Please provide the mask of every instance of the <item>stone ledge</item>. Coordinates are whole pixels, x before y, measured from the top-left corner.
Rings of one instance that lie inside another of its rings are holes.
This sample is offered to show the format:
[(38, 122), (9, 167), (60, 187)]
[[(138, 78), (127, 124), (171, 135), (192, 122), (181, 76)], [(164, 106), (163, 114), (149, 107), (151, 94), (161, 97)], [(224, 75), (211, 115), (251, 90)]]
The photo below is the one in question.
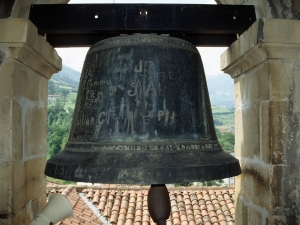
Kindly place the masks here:
[[(53, 74), (61, 70), (61, 58), (59, 61), (55, 55), (51, 56), (53, 57), (46, 58), (39, 53), (41, 52), (38, 52), (25, 43), (0, 43), (0, 47), (1, 51), (4, 51), (5, 55), (4, 61), (5, 60), (14, 59), (23, 64), (27, 66), (33, 70), (37, 72), (48, 79), (50, 79), (52, 75)], [(57, 53), (55, 54), (59, 57)]]
[(52, 74), (61, 70), (62, 66), (62, 61), (56, 51), (42, 36), (38, 35), (37, 29), (29, 20), (23, 19), (0, 19), (0, 25), (1, 29), (0, 38), (0, 47), (4, 54), (4, 60), (11, 58), (15, 59), (25, 64), (41, 74), (50, 80)]
[(225, 73), (229, 73), (233, 78), (243, 73), (257, 65), (268, 59), (292, 59), (290, 58), (298, 59), (300, 55), (299, 51), (300, 49), (300, 20), (268, 19), (260, 19), (253, 24), (249, 29), (249, 30), (242, 34), (239, 39), (230, 46), (221, 56), (221, 68)]
[(300, 55), (300, 44), (296, 44), (274, 43), (260, 43), (253, 47), (248, 51), (240, 56), (231, 62), (228, 62), (231, 57), (228, 57), (227, 52), (223, 53), (221, 57), (222, 64), (221, 66), (223, 72), (230, 74), (231, 77), (234, 78), (246, 72), (256, 66), (262, 63), (268, 59), (299, 59)]

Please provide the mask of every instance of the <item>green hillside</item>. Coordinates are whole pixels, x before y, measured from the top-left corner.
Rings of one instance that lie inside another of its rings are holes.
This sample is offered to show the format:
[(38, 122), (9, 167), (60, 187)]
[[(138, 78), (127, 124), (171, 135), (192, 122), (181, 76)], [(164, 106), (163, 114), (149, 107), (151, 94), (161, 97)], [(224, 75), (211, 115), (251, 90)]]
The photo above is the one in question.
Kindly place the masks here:
[(212, 105), (220, 106), (225, 107), (229, 109), (234, 108), (234, 82), (232, 78), (227, 74), (218, 74), (220, 75), (212, 76), (206, 76), (210, 100)]
[(61, 88), (66, 89), (72, 92), (77, 92), (79, 84), (81, 73), (68, 67), (63, 65), (62, 69), (59, 73), (53, 74), (53, 75), (50, 81), (54, 82), (54, 84), (58, 85), (58, 88)]
[(235, 110), (231, 109), (230, 110), (224, 107), (216, 106), (212, 105), (212, 111), (215, 125), (217, 128), (221, 128), (225, 127), (229, 128), (230, 126), (234, 126), (234, 111)]
[(60, 96), (55, 100), (51, 101), (50, 99), (47, 104), (51, 105), (55, 104), (56, 101), (58, 101), (63, 105), (65, 109), (72, 108), (74, 108), (79, 84), (80, 76), (80, 72), (74, 70), (68, 67), (63, 65), (62, 71), (58, 73), (54, 74), (49, 82), (48, 89), (48, 95), (53, 95)]

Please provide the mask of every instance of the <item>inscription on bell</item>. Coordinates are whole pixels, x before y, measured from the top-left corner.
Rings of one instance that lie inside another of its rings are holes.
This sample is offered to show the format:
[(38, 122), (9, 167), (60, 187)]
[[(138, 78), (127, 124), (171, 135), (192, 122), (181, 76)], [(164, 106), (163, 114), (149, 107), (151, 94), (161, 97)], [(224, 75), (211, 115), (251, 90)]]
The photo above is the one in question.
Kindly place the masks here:
[(93, 146), (92, 149), (105, 150), (125, 150), (136, 151), (161, 150), (193, 150), (212, 149), (221, 149), (220, 144), (218, 143), (207, 143), (205, 144), (195, 144), (185, 145), (181, 144), (177, 145), (109, 145)]
[[(201, 91), (202, 80), (193, 74), (198, 74), (203, 71), (193, 71), (195, 67), (194, 60), (189, 64), (183, 63), (182, 56), (186, 49), (179, 48), (173, 49), (171, 54), (163, 58), (159, 55), (166, 55), (166, 49), (163, 45), (159, 46), (146, 45), (141, 48), (128, 47), (125, 43), (124, 46), (110, 48), (106, 46), (100, 51), (92, 51), (88, 52), (83, 69), (79, 95), (82, 96), (78, 101), (71, 134), (71, 139), (75, 141), (131, 141), (173, 139), (201, 139), (209, 137), (209, 129), (203, 125), (207, 119), (202, 111), (203, 97)], [(198, 58), (198, 53), (192, 53), (193, 57)]]

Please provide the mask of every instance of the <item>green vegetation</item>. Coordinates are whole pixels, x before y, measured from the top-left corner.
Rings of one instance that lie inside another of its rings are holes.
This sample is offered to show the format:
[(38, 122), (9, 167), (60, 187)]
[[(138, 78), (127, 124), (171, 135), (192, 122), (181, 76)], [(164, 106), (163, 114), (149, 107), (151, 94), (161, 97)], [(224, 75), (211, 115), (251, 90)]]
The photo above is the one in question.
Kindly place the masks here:
[[(63, 150), (68, 139), (72, 121), (73, 117), (75, 103), (77, 94), (78, 82), (72, 80), (66, 76), (57, 74), (54, 79), (50, 80), (48, 84), (48, 91), (49, 95), (60, 95), (55, 101), (49, 101), (48, 106), (48, 115), (47, 138), (47, 159), (58, 153)], [(47, 181), (62, 184), (75, 184), (75, 182), (61, 180), (47, 177)]]
[(200, 186), (220, 186), (225, 182), (221, 179), (219, 180), (215, 180), (200, 182), (196, 185)]
[(55, 103), (48, 106), (48, 114), (47, 141), (48, 139), (47, 146), (47, 157), (48, 159), (52, 156), (60, 152), (64, 147), (68, 139), (69, 134), (74, 111), (71, 107), (66, 110), (61, 102), (57, 101)]
[(76, 182), (63, 180), (57, 179), (50, 177), (46, 176), (46, 180), (53, 183), (64, 185), (76, 185)]
[[(197, 182), (196, 185), (197, 186), (220, 186), (225, 182), (221, 179), (219, 180), (214, 180), (201, 182)], [(175, 187), (184, 186), (191, 186), (195, 184), (192, 182), (183, 182), (181, 183), (177, 183), (176, 182)]]
[(235, 140), (235, 135), (233, 133), (229, 132), (227, 132), (221, 133), (220, 130), (216, 129), (217, 137), (219, 142), (223, 149), (223, 150), (228, 151), (234, 150)]
[(175, 187), (186, 186), (191, 186), (194, 184), (191, 182), (182, 182), (180, 183), (175, 183)]
[(234, 110), (232, 109), (228, 109), (224, 107), (221, 107), (212, 105), (212, 109), (213, 117), (216, 128), (224, 127), (228, 127), (234, 125)]
[(223, 149), (227, 151), (234, 150), (235, 138), (235, 134), (230, 131), (230, 127), (235, 125), (234, 124), (234, 110), (232, 109), (228, 109), (224, 107), (214, 106), (212, 106), (212, 110), (214, 122), (216, 130), (217, 137)]

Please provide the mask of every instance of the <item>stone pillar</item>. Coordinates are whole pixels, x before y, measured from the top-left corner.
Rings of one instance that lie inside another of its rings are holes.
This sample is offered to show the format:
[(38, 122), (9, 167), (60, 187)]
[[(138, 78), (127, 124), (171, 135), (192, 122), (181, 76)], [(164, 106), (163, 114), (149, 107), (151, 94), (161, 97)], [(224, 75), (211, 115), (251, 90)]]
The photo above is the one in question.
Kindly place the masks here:
[(234, 79), (235, 97), (235, 108), (236, 140), (235, 150), (236, 156), (240, 161), (242, 169), (242, 174), (236, 178), (236, 224), (240, 225), (267, 224), (300, 224), (300, 117), (300, 21), (296, 20), (274, 19), (260, 19), (221, 55), (222, 70)]
[(297, 0), (243, 0), (214, 0), (219, 4), (226, 4), (247, 5), (253, 5), (255, 6), (256, 16), (258, 18), (267, 18), (288, 19), (300, 19), (300, 2)]
[(46, 153), (47, 111), (48, 79), (50, 79), (51, 75), (61, 69), (61, 59), (57, 54), (53, 47), (48, 44), (43, 37), (38, 35), (36, 27), (29, 21), (25, 19), (0, 19), (0, 129), (0, 225), (28, 225), (36, 213), (40, 211), (45, 204), (46, 197), (45, 194), (45, 176), (43, 172), (45, 167)]

